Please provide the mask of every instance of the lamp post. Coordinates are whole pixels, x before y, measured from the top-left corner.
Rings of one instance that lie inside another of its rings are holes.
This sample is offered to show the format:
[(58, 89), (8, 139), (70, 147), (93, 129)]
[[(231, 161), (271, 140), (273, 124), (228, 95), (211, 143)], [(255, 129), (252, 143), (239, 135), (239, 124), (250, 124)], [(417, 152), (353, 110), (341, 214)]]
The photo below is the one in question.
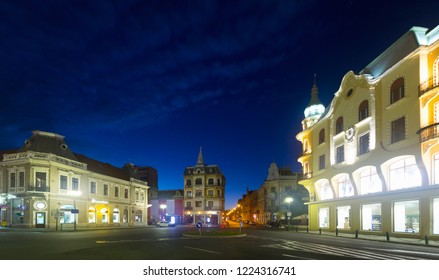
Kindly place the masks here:
[(166, 220), (166, 211), (167, 205), (165, 204), (160, 204), (160, 209), (162, 209), (162, 214), (163, 214), (162, 218), (163, 216), (162, 220)]
[[(291, 207), (291, 202), (293, 202), (293, 198), (291, 197), (286, 197), (285, 200), (286, 203), (288, 203), (288, 208), (289, 212), (287, 214), (288, 222), (288, 230), (290, 226), (290, 219), (292, 218)], [(289, 213), (290, 215), (289, 217), (288, 215)]]

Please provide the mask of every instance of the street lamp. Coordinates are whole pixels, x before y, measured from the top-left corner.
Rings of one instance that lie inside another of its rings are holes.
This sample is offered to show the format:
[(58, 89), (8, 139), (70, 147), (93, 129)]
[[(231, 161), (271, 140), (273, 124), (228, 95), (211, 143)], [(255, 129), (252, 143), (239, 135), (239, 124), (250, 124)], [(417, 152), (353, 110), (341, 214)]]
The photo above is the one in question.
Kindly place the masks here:
[(163, 213), (162, 220), (166, 220), (166, 211), (167, 205), (165, 204), (160, 204), (160, 209), (162, 209), (162, 215)]
[(286, 197), (285, 200), (286, 204), (287, 202), (289, 207), (288, 208), (289, 212), (287, 213), (287, 217), (288, 219), (288, 214), (290, 214), (290, 218), (288, 220), (288, 230), (290, 226), (290, 219), (292, 218), (291, 207), (291, 202), (293, 202), (293, 198), (291, 197)]

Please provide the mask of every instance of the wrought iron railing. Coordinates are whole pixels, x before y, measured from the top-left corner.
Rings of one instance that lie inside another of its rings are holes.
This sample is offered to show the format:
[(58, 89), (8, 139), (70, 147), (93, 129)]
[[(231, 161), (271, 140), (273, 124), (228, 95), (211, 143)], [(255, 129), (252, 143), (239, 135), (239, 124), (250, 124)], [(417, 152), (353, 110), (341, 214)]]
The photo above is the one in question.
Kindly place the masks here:
[(420, 136), (420, 142), (424, 142), (430, 140), (430, 139), (439, 138), (439, 123), (436, 123), (432, 124), (420, 129), (418, 132), (418, 133)]
[(420, 97), (427, 92), (437, 87), (439, 87), (439, 79), (432, 77), (430, 77), (430, 78), (423, 82), (418, 86), (418, 91), (419, 97)]

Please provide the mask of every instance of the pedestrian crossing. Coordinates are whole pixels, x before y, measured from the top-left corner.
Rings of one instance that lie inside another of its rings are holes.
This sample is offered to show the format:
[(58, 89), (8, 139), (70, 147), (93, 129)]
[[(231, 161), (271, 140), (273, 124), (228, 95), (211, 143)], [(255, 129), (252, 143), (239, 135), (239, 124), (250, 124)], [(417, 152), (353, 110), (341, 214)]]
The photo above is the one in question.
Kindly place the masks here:
[(423, 260), (423, 258), (407, 256), (407, 255), (388, 254), (384, 252), (375, 252), (366, 250), (350, 248), (333, 246), (329, 245), (312, 243), (295, 241), (290, 241), (288, 242), (281, 242), (273, 244), (262, 245), (262, 247), (278, 249), (304, 252), (318, 254), (330, 255), (343, 257), (347, 258), (369, 260)]

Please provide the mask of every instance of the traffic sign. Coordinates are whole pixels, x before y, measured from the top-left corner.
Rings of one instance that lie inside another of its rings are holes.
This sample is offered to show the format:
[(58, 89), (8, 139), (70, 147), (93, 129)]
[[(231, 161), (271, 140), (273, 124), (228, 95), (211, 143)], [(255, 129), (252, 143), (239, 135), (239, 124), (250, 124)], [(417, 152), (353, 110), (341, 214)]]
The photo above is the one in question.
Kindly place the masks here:
[(202, 223), (201, 222), (197, 222), (196, 226), (197, 228), (201, 228), (202, 227)]
[(71, 209), (71, 213), (74, 214), (75, 214), (79, 213), (79, 209)]

